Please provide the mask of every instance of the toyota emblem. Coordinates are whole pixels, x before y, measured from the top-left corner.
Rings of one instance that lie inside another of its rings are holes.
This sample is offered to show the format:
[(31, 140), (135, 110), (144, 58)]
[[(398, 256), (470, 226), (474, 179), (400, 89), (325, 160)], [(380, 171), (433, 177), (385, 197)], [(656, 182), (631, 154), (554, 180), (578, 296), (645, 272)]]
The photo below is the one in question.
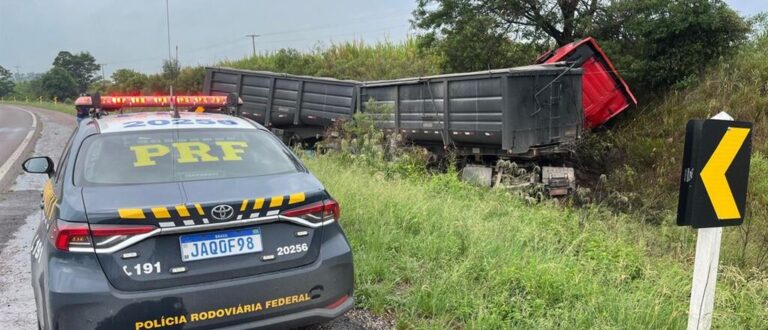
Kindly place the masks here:
[(234, 208), (229, 205), (223, 204), (215, 206), (211, 210), (211, 215), (214, 219), (219, 220), (221, 221), (230, 219), (234, 214)]

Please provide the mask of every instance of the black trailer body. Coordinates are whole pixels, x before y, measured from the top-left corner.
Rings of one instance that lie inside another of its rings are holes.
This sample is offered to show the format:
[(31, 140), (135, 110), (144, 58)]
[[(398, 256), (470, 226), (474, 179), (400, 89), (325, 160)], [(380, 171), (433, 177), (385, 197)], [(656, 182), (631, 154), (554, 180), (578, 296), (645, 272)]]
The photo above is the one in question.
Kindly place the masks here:
[(356, 110), (357, 95), (359, 82), (285, 74), (261, 71), (207, 67), (202, 93), (206, 95), (226, 95), (230, 93), (237, 93), (243, 101), (240, 111), (242, 116), (253, 120), (269, 128), (287, 142), (291, 141), (321, 138), (325, 129), (336, 121), (349, 119)]
[(583, 120), (582, 107), (581, 69), (562, 63), (547, 65), (535, 65), (495, 70), (383, 81), (364, 82), (361, 87), (359, 104), (363, 112), (372, 113), (378, 127), (391, 132), (397, 131), (415, 144), (429, 147), (434, 152), (440, 152), (447, 145), (462, 155), (495, 156), (514, 158), (531, 158), (564, 151), (562, 144), (576, 140), (581, 133)]
[(446, 149), (453, 149), (461, 155), (494, 156), (513, 158), (532, 158), (565, 151), (562, 144), (574, 141), (580, 136), (583, 124), (582, 103), (581, 69), (562, 63), (556, 63), (474, 72), (380, 81), (363, 82), (224, 68), (207, 68), (203, 93), (209, 95), (224, 95), (237, 92), (243, 101), (240, 114), (264, 125), (283, 137), (285, 141), (321, 138), (325, 129), (338, 120), (348, 120), (357, 111), (372, 114), (379, 128), (389, 132), (398, 132), (408, 140), (438, 153)]

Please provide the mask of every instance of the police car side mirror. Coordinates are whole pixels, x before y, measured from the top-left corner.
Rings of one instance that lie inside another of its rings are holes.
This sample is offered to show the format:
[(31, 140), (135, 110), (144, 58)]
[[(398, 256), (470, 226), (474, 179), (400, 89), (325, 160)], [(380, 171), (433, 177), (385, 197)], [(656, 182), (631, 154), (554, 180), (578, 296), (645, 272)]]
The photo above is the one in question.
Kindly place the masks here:
[(38, 157), (27, 158), (22, 165), (23, 170), (29, 173), (49, 174), (50, 176), (54, 171), (54, 163), (50, 158), (46, 156)]

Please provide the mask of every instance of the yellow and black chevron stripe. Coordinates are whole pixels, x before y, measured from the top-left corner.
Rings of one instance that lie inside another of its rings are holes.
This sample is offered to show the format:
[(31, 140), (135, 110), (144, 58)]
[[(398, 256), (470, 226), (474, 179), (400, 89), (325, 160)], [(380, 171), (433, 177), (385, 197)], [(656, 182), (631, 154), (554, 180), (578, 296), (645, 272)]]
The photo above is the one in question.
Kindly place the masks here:
[(155, 222), (161, 227), (189, 226), (193, 225), (213, 223), (218, 221), (211, 217), (211, 209), (216, 206), (224, 204), (229, 205), (234, 209), (234, 215), (228, 221), (262, 217), (276, 215), (282, 211), (288, 209), (322, 200), (324, 196), (322, 191), (312, 193), (301, 192), (292, 194), (225, 202), (203, 203), (192, 203), (169, 206), (152, 206), (141, 208), (118, 208), (117, 213), (118, 217), (122, 222), (129, 221), (140, 221)]
[(53, 215), (55, 208), (56, 202), (57, 204), (58, 199), (55, 193), (53, 185), (52, 180), (48, 179), (45, 184), (43, 190), (43, 211), (46, 219), (50, 219)]

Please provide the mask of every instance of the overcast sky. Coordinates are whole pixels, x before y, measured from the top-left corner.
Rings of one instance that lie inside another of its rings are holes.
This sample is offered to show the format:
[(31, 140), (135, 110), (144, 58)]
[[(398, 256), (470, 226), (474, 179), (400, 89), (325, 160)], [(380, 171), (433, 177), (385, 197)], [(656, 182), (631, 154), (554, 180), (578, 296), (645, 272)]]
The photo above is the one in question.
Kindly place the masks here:
[[(289, 47), (305, 50), (320, 45), (349, 40), (362, 40), (369, 42), (388, 40), (401, 41), (411, 32), (409, 20), (416, 0), (217, 0), (169, 0), (172, 53), (177, 45), (179, 59), (183, 65), (212, 64), (224, 59), (239, 59), (252, 53), (251, 40), (244, 35), (254, 33), (263, 35), (256, 39), (257, 53)], [(87, 51), (94, 55), (99, 63), (106, 63), (107, 76), (117, 68), (130, 68), (145, 72), (156, 72), (160, 70), (162, 60), (168, 57), (166, 26), (166, 4), (164, 0), (0, 0), (0, 65), (15, 72), (18, 65), (21, 72), (44, 72), (50, 68), (53, 59), (60, 50), (68, 50), (72, 52)], [(728, 0), (729, 4), (742, 14), (749, 15), (762, 11), (768, 11), (768, 0)]]

